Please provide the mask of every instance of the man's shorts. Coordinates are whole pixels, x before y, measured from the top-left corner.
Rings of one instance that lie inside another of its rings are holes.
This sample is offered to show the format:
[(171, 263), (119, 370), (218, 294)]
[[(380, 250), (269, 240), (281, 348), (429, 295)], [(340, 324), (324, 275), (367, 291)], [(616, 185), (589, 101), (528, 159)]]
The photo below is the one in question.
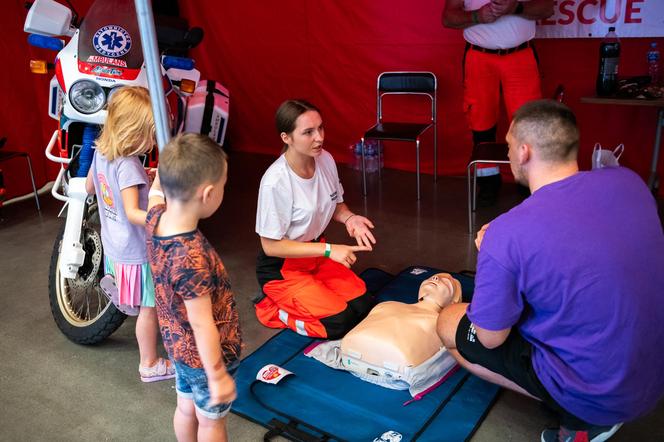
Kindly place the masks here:
[[(224, 403), (209, 407), (208, 403), (210, 396), (207, 377), (203, 368), (192, 368), (185, 364), (175, 361), (176, 379), (175, 383), (177, 395), (185, 399), (193, 400), (195, 407), (199, 413), (209, 419), (214, 420), (220, 419), (226, 416), (230, 410), (232, 403)], [(235, 373), (239, 365), (239, 361), (235, 361), (226, 368), (229, 374), (235, 377)]]
[(512, 381), (540, 400), (560, 417), (562, 425), (569, 429), (582, 430), (590, 427), (591, 425), (569, 413), (553, 399), (538, 378), (532, 365), (532, 344), (526, 340), (517, 330), (513, 329), (504, 343), (493, 349), (488, 349), (482, 345), (477, 337), (475, 327), (465, 314), (458, 325), (455, 339), (457, 348), (462, 357), (471, 363), (479, 365)]

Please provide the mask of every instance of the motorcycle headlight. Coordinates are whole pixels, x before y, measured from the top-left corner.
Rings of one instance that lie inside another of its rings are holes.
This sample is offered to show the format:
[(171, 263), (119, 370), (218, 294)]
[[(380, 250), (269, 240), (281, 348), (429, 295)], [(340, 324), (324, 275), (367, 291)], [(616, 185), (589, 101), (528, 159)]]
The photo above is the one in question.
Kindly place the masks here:
[(69, 93), (69, 98), (72, 105), (78, 112), (85, 114), (92, 114), (102, 109), (106, 100), (105, 94), (101, 86), (90, 80), (81, 80), (71, 85)]
[(107, 93), (106, 103), (110, 103), (113, 95), (122, 87), (123, 87), (121, 84), (120, 86), (116, 86), (112, 88), (109, 89)]

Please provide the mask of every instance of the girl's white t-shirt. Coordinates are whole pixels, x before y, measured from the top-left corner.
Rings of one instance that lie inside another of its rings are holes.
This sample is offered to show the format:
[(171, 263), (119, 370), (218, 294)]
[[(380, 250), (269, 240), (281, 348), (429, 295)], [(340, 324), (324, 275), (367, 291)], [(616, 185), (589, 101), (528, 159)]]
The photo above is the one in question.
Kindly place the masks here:
[(338, 204), (343, 202), (343, 188), (339, 180), (337, 168), (332, 155), (324, 150), (315, 159), (315, 172), (312, 178), (306, 179), (299, 177), (289, 166), (283, 154), (270, 166), (262, 177), (259, 189), (255, 232), (262, 237), (277, 240), (285, 238), (298, 241), (310, 241), (319, 237), (327, 227)]

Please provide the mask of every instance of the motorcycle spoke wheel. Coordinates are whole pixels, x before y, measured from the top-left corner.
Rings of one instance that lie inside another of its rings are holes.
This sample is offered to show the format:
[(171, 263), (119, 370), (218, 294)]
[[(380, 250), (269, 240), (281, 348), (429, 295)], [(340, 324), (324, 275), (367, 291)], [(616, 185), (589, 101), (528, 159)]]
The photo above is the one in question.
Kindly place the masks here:
[(51, 266), (49, 274), (49, 294), (52, 314), (57, 326), (67, 338), (79, 344), (95, 344), (107, 338), (122, 324), (126, 317), (122, 312), (118, 311), (101, 290), (99, 282), (104, 273), (103, 252), (98, 214), (96, 210), (96, 204), (92, 204), (88, 209), (82, 227), (82, 246), (85, 252), (85, 258), (74, 279), (64, 278), (60, 272), (59, 263), (61, 243), (64, 232), (64, 225), (57, 238), (51, 258)]
[(86, 226), (83, 236), (84, 240), (83, 247), (86, 252), (85, 260), (78, 273), (76, 279), (72, 280), (62, 277), (59, 268), (59, 261), (56, 269), (57, 291), (57, 300), (65, 320), (74, 327), (86, 327), (98, 320), (104, 314), (111, 304), (101, 290), (98, 284), (99, 279), (103, 274), (102, 252), (101, 239), (98, 232)]

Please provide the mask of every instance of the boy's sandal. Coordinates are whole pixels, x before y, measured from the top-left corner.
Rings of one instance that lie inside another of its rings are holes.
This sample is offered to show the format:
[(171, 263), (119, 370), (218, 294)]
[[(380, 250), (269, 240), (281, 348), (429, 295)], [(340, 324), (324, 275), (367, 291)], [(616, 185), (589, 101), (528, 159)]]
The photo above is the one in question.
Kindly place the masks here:
[(159, 358), (156, 364), (151, 367), (143, 367), (139, 366), (139, 373), (142, 382), (153, 382), (171, 379), (175, 377), (175, 369), (169, 359)]

